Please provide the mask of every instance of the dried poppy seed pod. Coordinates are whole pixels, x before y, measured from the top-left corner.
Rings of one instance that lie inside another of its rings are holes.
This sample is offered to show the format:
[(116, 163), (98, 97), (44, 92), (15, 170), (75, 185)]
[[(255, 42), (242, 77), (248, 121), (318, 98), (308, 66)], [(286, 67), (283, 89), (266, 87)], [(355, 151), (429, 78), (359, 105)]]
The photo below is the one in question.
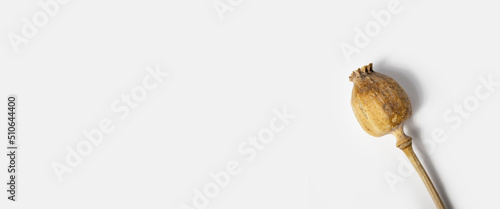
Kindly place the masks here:
[(372, 68), (372, 63), (369, 64), (358, 69), (352, 73), (349, 79), (353, 82), (354, 86), (352, 91), (351, 104), (353, 111), (359, 123), (366, 132), (372, 136), (379, 137), (391, 133), (397, 138), (397, 142), (396, 146), (402, 150), (408, 158), (420, 176), (429, 192), (438, 209), (444, 209), (445, 207), (435, 187), (414, 152), (412, 146), (412, 138), (406, 135), (403, 130), (404, 123), (412, 116), (412, 107), (408, 96), (399, 84), (395, 80), (390, 77), (380, 73), (374, 72)]
[(354, 85), (352, 92), (351, 103), (354, 113), (359, 123), (366, 132), (372, 136), (379, 137), (391, 133), (399, 136), (397, 146), (402, 149), (411, 142), (411, 138), (405, 135), (402, 128), (407, 119), (411, 118), (412, 112), (412, 107), (408, 96), (401, 86), (395, 80), (390, 77), (380, 73), (374, 72), (372, 68), (372, 63), (357, 69), (351, 74), (350, 79)]

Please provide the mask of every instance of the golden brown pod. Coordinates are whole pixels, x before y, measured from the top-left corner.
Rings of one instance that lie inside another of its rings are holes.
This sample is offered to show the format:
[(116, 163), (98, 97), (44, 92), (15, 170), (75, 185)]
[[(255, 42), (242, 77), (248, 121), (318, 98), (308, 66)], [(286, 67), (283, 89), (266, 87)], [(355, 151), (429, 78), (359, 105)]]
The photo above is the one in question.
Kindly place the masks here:
[(412, 114), (412, 107), (408, 96), (401, 86), (392, 78), (383, 74), (373, 71), (371, 63), (358, 69), (351, 74), (350, 79), (354, 85), (352, 91), (351, 103), (353, 111), (361, 127), (369, 134), (373, 136), (378, 137), (391, 133), (402, 127), (406, 121)]
[(391, 133), (397, 138), (397, 142), (396, 146), (404, 152), (421, 177), (436, 205), (440, 209), (445, 208), (443, 203), (432, 182), (414, 152), (412, 146), (412, 138), (406, 135), (403, 130), (404, 123), (412, 116), (412, 107), (408, 96), (401, 86), (393, 79), (386, 75), (373, 71), (372, 62), (370, 64), (362, 67), (353, 72), (349, 78), (354, 84), (352, 91), (351, 104), (354, 113), (361, 127), (369, 134), (373, 136), (378, 137)]

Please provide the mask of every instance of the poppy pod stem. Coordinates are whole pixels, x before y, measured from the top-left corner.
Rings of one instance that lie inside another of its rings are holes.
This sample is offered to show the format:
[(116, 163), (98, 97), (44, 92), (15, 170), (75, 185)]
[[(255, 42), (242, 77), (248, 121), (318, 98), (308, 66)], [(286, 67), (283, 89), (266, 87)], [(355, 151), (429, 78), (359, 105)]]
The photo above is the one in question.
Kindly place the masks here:
[(436, 189), (424, 168), (413, 150), (412, 145), (412, 138), (406, 135), (403, 130), (402, 125), (395, 130), (391, 133), (397, 138), (397, 147), (401, 149), (405, 154), (421, 178), (432, 198), (435, 204), (438, 209), (446, 209)]

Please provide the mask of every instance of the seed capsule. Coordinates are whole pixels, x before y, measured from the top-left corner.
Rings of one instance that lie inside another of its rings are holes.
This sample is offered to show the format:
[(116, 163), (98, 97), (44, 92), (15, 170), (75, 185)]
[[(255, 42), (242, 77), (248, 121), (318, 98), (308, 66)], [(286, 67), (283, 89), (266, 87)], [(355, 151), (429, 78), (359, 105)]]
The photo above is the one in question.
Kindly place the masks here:
[(378, 137), (388, 134), (404, 124), (405, 121), (411, 117), (412, 113), (412, 107), (408, 96), (399, 84), (392, 78), (383, 74), (373, 71), (372, 66), (372, 62), (370, 64), (362, 67), (353, 72), (349, 78), (354, 84), (352, 92), (351, 103), (355, 116), (362, 127), (367, 133), (373, 136)]
[(422, 179), (438, 209), (446, 208), (443, 203), (429, 177), (414, 152), (412, 146), (412, 138), (406, 135), (403, 130), (404, 123), (412, 116), (412, 107), (408, 96), (401, 86), (395, 80), (388, 76), (373, 71), (372, 64), (371, 64), (362, 67), (353, 72), (349, 78), (354, 84), (352, 91), (351, 104), (354, 114), (362, 128), (369, 134), (373, 136), (378, 137), (391, 133), (397, 138), (397, 142), (396, 146), (402, 150), (415, 168)]

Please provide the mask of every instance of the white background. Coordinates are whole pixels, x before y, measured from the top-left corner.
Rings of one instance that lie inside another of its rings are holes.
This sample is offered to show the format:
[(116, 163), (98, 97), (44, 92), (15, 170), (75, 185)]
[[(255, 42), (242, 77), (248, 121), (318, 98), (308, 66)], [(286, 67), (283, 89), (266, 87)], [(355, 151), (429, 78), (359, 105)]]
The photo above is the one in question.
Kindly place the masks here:
[[(210, 181), (209, 172), (223, 170), (229, 160), (245, 161), (245, 157), (238, 153), (238, 146), (250, 136), (256, 136), (275, 116), (274, 109), (287, 111), (296, 116), (253, 161), (241, 165), (242, 171), (205, 207), (222, 209), (279, 208), (434, 208), (433, 203), (418, 175), (400, 168), (404, 154), (396, 148), (394, 136), (375, 138), (365, 133), (357, 123), (350, 106), (352, 84), (348, 80), (351, 71), (373, 61), (375, 70), (393, 77), (404, 87), (413, 103), (414, 113), (406, 127), (409, 135), (414, 137), (415, 150), (450, 208), (500, 208), (498, 201), (500, 183), (498, 127), (500, 86), (489, 92), (477, 78), (500, 80), (498, 6), (492, 1), (459, 2), (453, 1), (421, 1), (399, 0), (398, 14), (392, 14), (389, 24), (369, 38), (370, 42), (347, 60), (339, 47), (344, 43), (355, 46), (356, 28), (363, 29), (376, 19), (369, 13), (386, 10), (391, 1), (306, 1), (266, 0), (219, 1), (231, 8), (220, 17), (211, 0), (155, 1), (72, 1), (62, 6), (34, 36), (16, 52), (8, 37), (12, 33), (21, 35), (24, 18), (31, 19), (41, 8), (36, 1), (1, 1), (0, 7), (0, 94), (5, 108), (8, 94), (18, 94), (19, 164), (18, 202), (10, 203), (5, 192), (0, 195), (0, 208), (179, 208), (180, 204), (191, 204), (196, 188), (200, 189)], [(64, 162), (68, 147), (74, 147), (85, 138), (82, 131), (96, 128), (102, 118), (114, 119), (116, 127), (76, 168), (59, 182), (52, 168), (54, 162)], [(110, 104), (139, 85), (147, 74), (146, 67), (157, 65), (171, 74), (121, 122), (110, 108)], [(467, 117), (460, 116), (461, 124), (444, 120), (442, 116), (456, 105), (473, 101), (478, 87), (488, 96), (467, 112)], [(385, 177), (389, 172), (405, 180), (390, 187)], [(438, 129), (443, 130), (448, 139), (438, 142), (432, 140), (432, 132)], [(7, 155), (0, 156), (2, 183), (6, 181)], [(0, 131), (1, 137), (6, 137), (6, 128)]]

